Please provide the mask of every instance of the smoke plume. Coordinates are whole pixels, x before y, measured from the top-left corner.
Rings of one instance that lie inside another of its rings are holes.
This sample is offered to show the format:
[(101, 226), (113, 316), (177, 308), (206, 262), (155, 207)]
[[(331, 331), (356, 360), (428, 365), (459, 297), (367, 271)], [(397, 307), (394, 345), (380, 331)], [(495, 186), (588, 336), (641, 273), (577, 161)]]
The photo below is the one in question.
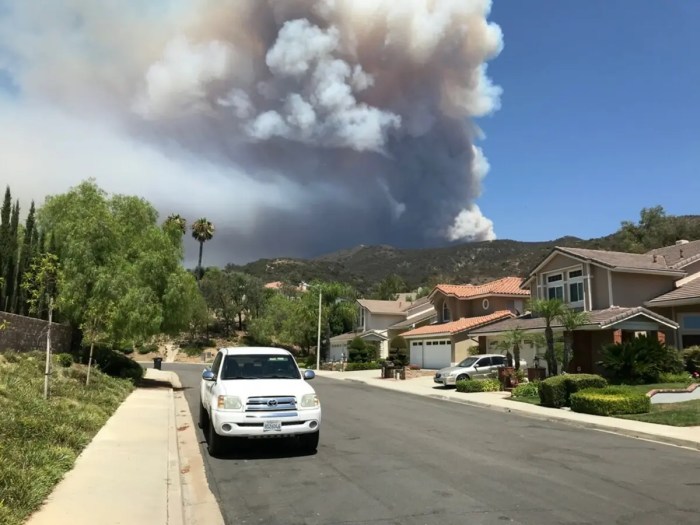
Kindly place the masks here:
[(217, 225), (217, 236), (208, 246), (209, 264), (277, 255), (311, 255), (359, 243), (386, 243), (415, 247), (449, 241), (494, 239), (493, 224), (476, 205), (489, 165), (476, 143), (481, 134), (473, 119), (498, 109), (500, 89), (488, 80), (485, 63), (501, 52), (502, 36), (498, 26), (488, 21), (491, 0), (163, 0), (158, 2), (74, 0), (60, 3), (31, 0), (0, 2), (0, 72), (10, 79), (16, 93), (5, 96), (0, 108), (12, 109), (19, 133), (25, 132), (28, 140), (43, 132), (58, 158), (29, 168), (18, 156), (17, 138), (11, 152), (1, 148), (27, 183), (42, 188), (73, 180), (79, 174), (94, 176), (110, 190), (143, 193), (165, 213), (178, 212), (193, 219), (204, 215)]

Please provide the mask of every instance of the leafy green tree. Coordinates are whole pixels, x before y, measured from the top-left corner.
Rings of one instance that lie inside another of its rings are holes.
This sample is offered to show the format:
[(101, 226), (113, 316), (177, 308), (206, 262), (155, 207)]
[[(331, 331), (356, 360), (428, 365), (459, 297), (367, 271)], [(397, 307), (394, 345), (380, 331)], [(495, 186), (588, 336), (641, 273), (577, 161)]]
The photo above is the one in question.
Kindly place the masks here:
[(186, 273), (182, 266), (182, 246), (173, 244), (172, 240), (157, 222), (157, 211), (142, 198), (119, 195), (109, 196), (92, 181), (87, 181), (61, 195), (49, 197), (37, 215), (41, 231), (54, 243), (61, 262), (61, 288), (56, 302), (60, 311), (72, 325), (112, 344), (130, 343), (136, 345), (163, 331), (172, 331), (180, 322), (187, 328), (186, 318), (189, 305), (171, 300), (181, 292), (174, 288), (187, 286)]
[(48, 399), (49, 389), (49, 378), (51, 358), (51, 330), (53, 318), (53, 313), (57, 298), (62, 286), (61, 269), (58, 258), (55, 254), (45, 253), (31, 265), (24, 283), (29, 299), (30, 311), (36, 312), (45, 298), (48, 307), (48, 323), (45, 366), (44, 399)]
[(213, 224), (205, 218), (200, 218), (193, 223), (191, 227), (192, 231), (192, 236), (199, 244), (199, 253), (197, 269), (197, 282), (201, 280), (203, 274), (202, 267), (202, 263), (203, 247), (204, 243), (212, 239), (215, 231)]
[(654, 248), (671, 245), (678, 239), (677, 222), (678, 222), (676, 217), (667, 216), (662, 206), (657, 206), (650, 208), (643, 208), (640, 213), (640, 220), (636, 224), (630, 221), (624, 221), (621, 226), (620, 233), (624, 250), (632, 252), (642, 253)]
[(382, 300), (396, 300), (399, 293), (406, 292), (408, 288), (404, 280), (399, 276), (395, 274), (391, 274), (377, 284), (374, 288), (371, 294), (371, 299)]
[(225, 334), (229, 336), (234, 326), (235, 318), (240, 310), (240, 305), (236, 297), (236, 291), (229, 272), (222, 271), (218, 268), (211, 268), (206, 273), (200, 283), (203, 296), (208, 306), (219, 320), (223, 323)]
[(18, 291), (13, 309), (14, 312), (23, 315), (27, 313), (27, 300), (26, 293), (22, 287), (25, 277), (26, 272), (28, 271), (30, 262), (36, 255), (36, 251), (37, 237), (35, 227), (35, 215), (36, 211), (34, 202), (32, 201), (30, 208), (24, 227), (23, 243), (21, 248), (17, 274), (17, 285)]
[(565, 307), (561, 300), (555, 299), (534, 299), (530, 301), (529, 308), (534, 313), (545, 320), (545, 337), (547, 349), (545, 356), (548, 367), (548, 374), (557, 376), (558, 370), (557, 362), (554, 345), (555, 346), (553, 331), (551, 326), (553, 321), (559, 317), (563, 312)]
[(561, 313), (557, 316), (557, 320), (564, 326), (564, 349), (562, 363), (562, 370), (567, 371), (570, 360), (573, 356), (573, 347), (574, 331), (581, 326), (585, 325), (589, 320), (589, 316), (588, 312), (575, 310), (567, 307), (564, 307)]

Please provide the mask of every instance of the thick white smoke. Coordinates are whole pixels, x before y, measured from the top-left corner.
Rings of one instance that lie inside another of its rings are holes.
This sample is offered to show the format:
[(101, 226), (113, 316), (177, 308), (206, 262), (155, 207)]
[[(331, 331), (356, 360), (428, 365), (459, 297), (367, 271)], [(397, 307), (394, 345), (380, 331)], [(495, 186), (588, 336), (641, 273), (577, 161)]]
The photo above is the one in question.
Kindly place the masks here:
[[(18, 87), (20, 100), (52, 105), (98, 127), (107, 125), (119, 136), (161, 152), (169, 161), (194, 167), (190, 184), (181, 188), (179, 209), (162, 210), (205, 215), (219, 225), (219, 235), (231, 241), (217, 262), (268, 255), (317, 253), (354, 243), (381, 242), (413, 247), (445, 241), (494, 239), (493, 223), (475, 205), (489, 164), (475, 142), (480, 133), (472, 120), (498, 109), (500, 90), (486, 76), (486, 62), (501, 52), (502, 36), (498, 26), (488, 21), (491, 0), (162, 0), (158, 2), (74, 0), (60, 3), (25, 0), (0, 6), (0, 66)], [(288, 201), (282, 204), (263, 193), (245, 192), (247, 178), (253, 187), (284, 186)], [(229, 191), (227, 205), (210, 199), (212, 184)], [(172, 188), (167, 201), (154, 194), (151, 182), (148, 197), (173, 208)], [(167, 174), (141, 173), (144, 183), (153, 177), (167, 184)], [(197, 172), (196, 165), (216, 166), (215, 176), (211, 169)], [(198, 193), (196, 186), (208, 186), (207, 193)], [(228, 190), (233, 179), (239, 191)]]

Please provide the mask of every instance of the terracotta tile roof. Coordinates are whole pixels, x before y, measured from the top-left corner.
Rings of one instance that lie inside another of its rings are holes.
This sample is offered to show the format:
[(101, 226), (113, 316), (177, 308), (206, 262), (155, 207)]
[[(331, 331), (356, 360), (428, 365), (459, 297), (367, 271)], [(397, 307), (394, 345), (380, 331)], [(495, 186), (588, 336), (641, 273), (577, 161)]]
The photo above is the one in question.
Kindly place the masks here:
[(453, 335), (479, 327), (515, 315), (507, 310), (501, 310), (485, 316), (462, 318), (453, 322), (423, 326), (402, 334), (403, 337), (408, 337), (428, 335), (445, 334)]
[[(672, 327), (678, 326), (675, 322), (643, 307), (614, 307), (601, 310), (596, 310), (589, 312), (589, 322), (580, 328), (585, 330), (588, 327), (593, 327), (597, 329), (606, 328), (641, 314), (650, 319)], [(472, 332), (473, 335), (486, 335), (504, 332), (517, 328), (527, 331), (537, 331), (542, 330), (546, 327), (544, 318), (534, 318), (526, 317), (508, 319), (483, 327), (477, 329)], [(551, 325), (553, 329), (562, 329), (562, 324), (555, 320)]]
[(504, 295), (529, 296), (529, 290), (520, 289), (524, 279), (518, 277), (506, 277), (498, 280), (489, 282), (482, 285), (473, 285), (469, 284), (463, 285), (438, 284), (433, 292), (439, 291), (446, 295), (453, 296), (462, 299), (467, 299), (481, 296), (492, 295)]
[(700, 303), (700, 274), (697, 274), (697, 276), (686, 282), (686, 283), (672, 291), (659, 296), (645, 303), (648, 306), (663, 306), (668, 303), (673, 303), (682, 302), (685, 304)]
[(647, 253), (649, 255), (656, 254), (664, 257), (668, 265), (677, 268), (695, 260), (700, 259), (700, 239), (682, 244), (665, 247), (652, 250)]

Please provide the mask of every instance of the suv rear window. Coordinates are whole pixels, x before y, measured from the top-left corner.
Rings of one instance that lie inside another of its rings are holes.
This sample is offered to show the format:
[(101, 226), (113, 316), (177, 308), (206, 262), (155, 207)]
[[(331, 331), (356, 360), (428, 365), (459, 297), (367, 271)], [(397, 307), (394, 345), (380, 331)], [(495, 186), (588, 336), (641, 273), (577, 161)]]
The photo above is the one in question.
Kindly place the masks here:
[(291, 356), (279, 355), (264, 355), (256, 354), (254, 355), (234, 355), (226, 356), (224, 360), (221, 376), (222, 380), (249, 379), (300, 379), (301, 377), (298, 369)]

